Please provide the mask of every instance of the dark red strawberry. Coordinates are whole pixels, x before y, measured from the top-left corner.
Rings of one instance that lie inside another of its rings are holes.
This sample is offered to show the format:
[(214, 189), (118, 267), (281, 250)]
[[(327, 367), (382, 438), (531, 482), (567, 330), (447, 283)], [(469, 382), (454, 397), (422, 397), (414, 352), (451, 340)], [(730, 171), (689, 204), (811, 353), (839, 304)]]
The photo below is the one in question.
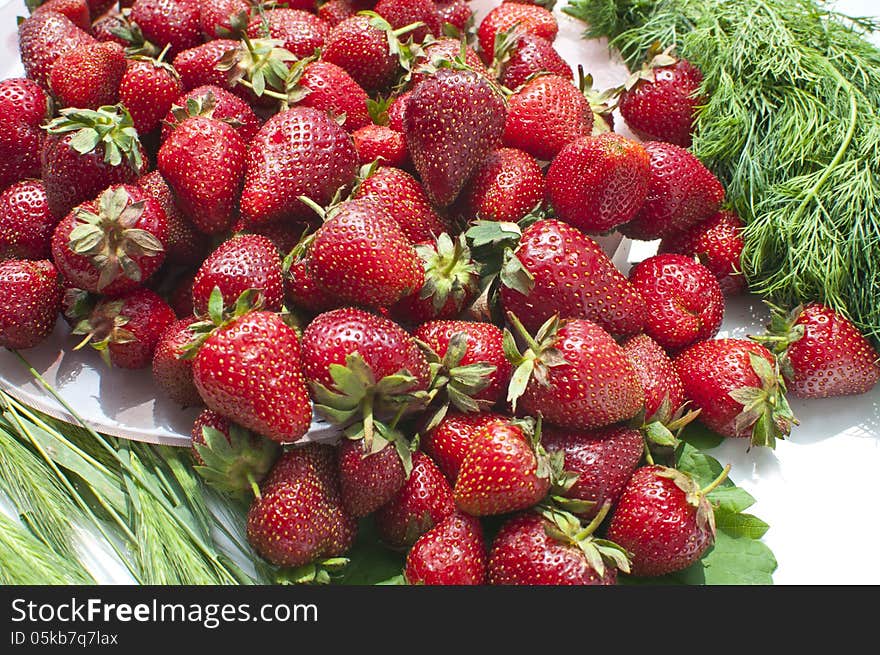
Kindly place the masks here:
[(310, 219), (314, 212), (299, 200), (299, 196), (306, 196), (321, 206), (328, 204), (338, 189), (351, 183), (355, 177), (357, 165), (357, 154), (350, 136), (324, 112), (308, 107), (294, 107), (270, 118), (249, 145), (244, 186), (241, 199), (241, 214), (246, 224), (252, 226), (279, 220)]
[(247, 102), (223, 88), (212, 85), (199, 86), (176, 98), (170, 111), (165, 115), (162, 127), (161, 138), (163, 142), (167, 139), (175, 125), (195, 114), (226, 122), (235, 128), (245, 143), (249, 143), (259, 130), (261, 122)]
[(80, 28), (64, 15), (47, 9), (27, 18), (18, 25), (18, 40), (21, 59), (27, 77), (35, 81), (45, 90), (49, 90), (49, 79), (51, 66), (58, 57), (79, 47), (97, 42), (92, 36)]
[(691, 477), (679, 471), (661, 466), (646, 466), (637, 470), (630, 479), (611, 518), (607, 531), (607, 538), (629, 551), (632, 559), (632, 574), (638, 576), (658, 576), (684, 569), (699, 560), (715, 541), (715, 529), (714, 510), (706, 495), (726, 477), (727, 470), (711, 485), (702, 491)]
[(460, 33), (464, 33), (467, 29), (468, 25), (473, 19), (473, 13), (467, 0), (435, 0), (435, 5), (441, 25), (449, 24), (456, 28)]
[(540, 203), (544, 195), (544, 175), (537, 161), (530, 154), (511, 148), (499, 148), (491, 153), (484, 161), (474, 175), (461, 197), (466, 218), (477, 218), (486, 220), (516, 222), (523, 218)]
[(620, 231), (631, 238), (649, 240), (665, 237), (687, 229), (715, 213), (724, 199), (724, 189), (715, 176), (695, 157), (688, 151), (676, 145), (660, 142), (646, 142), (643, 147), (649, 152), (651, 172), (647, 196), (644, 203), (632, 221), (620, 227)]
[(627, 339), (620, 343), (633, 366), (645, 392), (645, 414), (647, 418), (654, 417), (666, 402), (670, 413), (675, 413), (685, 401), (682, 383), (670, 358), (659, 344), (646, 334), (640, 334)]
[(88, 32), (91, 26), (91, 21), (89, 4), (84, 0), (49, 0), (38, 5), (31, 10), (32, 15), (48, 11), (60, 13), (70, 19), (76, 26)]
[(354, 16), (360, 11), (370, 9), (374, 3), (370, 0), (329, 0), (318, 7), (318, 16), (332, 26), (338, 25), (345, 20)]
[(547, 175), (547, 200), (554, 209), (559, 219), (587, 233), (603, 233), (631, 220), (640, 209), (648, 192), (650, 175), (649, 155), (641, 144), (614, 133), (608, 132), (599, 135), (583, 137), (564, 146), (552, 163)]
[(152, 373), (154, 382), (172, 401), (183, 407), (199, 406), (203, 403), (194, 383), (192, 360), (183, 358), (185, 348), (193, 339), (193, 333), (188, 327), (196, 320), (191, 316), (171, 323), (161, 335), (156, 346), (152, 362)]
[(173, 60), (173, 66), (180, 76), (181, 82), (185, 90), (189, 91), (203, 86), (210, 85), (228, 89), (232, 88), (228, 81), (228, 71), (220, 70), (217, 66), (227, 53), (237, 50), (239, 46), (239, 42), (229, 39), (216, 39), (200, 45), (195, 45), (177, 54)]
[(414, 585), (481, 585), (485, 583), (487, 571), (487, 555), (483, 532), (479, 519), (460, 512), (455, 512), (420, 537), (411, 548), (407, 556), (404, 574), (408, 583)]
[(406, 107), (404, 122), (406, 141), (414, 164), (421, 177), (427, 193), (433, 204), (444, 207), (452, 203), (485, 158), (497, 145), (502, 133), (505, 114), (504, 100), (486, 79), (471, 71), (443, 69), (417, 86)]
[(175, 282), (169, 293), (168, 298), (170, 304), (174, 310), (177, 317), (181, 319), (194, 316), (194, 311), (192, 295), (192, 286), (196, 271), (190, 271), (182, 274)]
[(59, 56), (52, 65), (49, 75), (49, 85), (54, 96), (61, 106), (75, 107), (86, 109), (97, 109), (102, 106), (115, 104), (119, 98), (119, 86), (126, 69), (126, 62), (123, 48), (118, 44), (110, 42), (84, 45)]
[(402, 549), (412, 546), (422, 535), (454, 513), (456, 508), (452, 490), (441, 472), (430, 458), (422, 452), (415, 452), (413, 456), (413, 468), (404, 485), (391, 500), (374, 513), (375, 526), (380, 539), (391, 548)]
[(52, 240), (52, 253), (55, 264), (70, 283), (88, 292), (109, 295), (118, 295), (139, 287), (159, 269), (164, 260), (168, 231), (167, 219), (159, 203), (140, 188), (132, 185), (114, 185), (103, 192), (95, 201), (83, 203), (63, 218), (56, 228)]
[(15, 118), (0, 115), (0, 187), (5, 188), (23, 179), (40, 177), (41, 163), (41, 152), (45, 142), (44, 133), (39, 127), (35, 127)]
[(201, 44), (202, 38), (199, 16), (199, 0), (135, 0), (131, 7), (130, 20), (138, 25), (146, 38), (160, 49), (170, 44), (170, 57)]
[(45, 259), (49, 257), (51, 240), (57, 221), (49, 212), (44, 187), (40, 180), (24, 180), (8, 187), (0, 195), (0, 259)]
[(46, 93), (35, 81), (25, 78), (10, 78), (0, 81), (0, 115), (36, 128), (40, 126), (49, 116), (49, 101)]
[(506, 419), (503, 415), (494, 412), (478, 413), (461, 413), (451, 409), (438, 424), (423, 435), (420, 444), (421, 449), (430, 456), (444, 474), (451, 485), (455, 484), (459, 471), (467, 453), (474, 435), (491, 422)]
[(252, 5), (246, 0), (196, 0), (199, 12), (199, 21), (202, 34), (206, 41), (214, 39), (228, 37), (234, 35), (246, 26)]
[(379, 0), (374, 8), (375, 12), (384, 18), (395, 29), (403, 28), (412, 24), (419, 22), (424, 24), (408, 34), (417, 43), (422, 43), (428, 35), (441, 36), (441, 24), (436, 6), (432, 0)]
[(663, 254), (651, 257), (637, 264), (630, 272), (630, 281), (646, 301), (648, 311), (644, 326), (645, 333), (666, 349), (677, 350), (699, 341), (712, 338), (720, 329), (724, 314), (724, 298), (717, 280), (705, 266), (686, 256), (674, 254)]
[(400, 168), (405, 167), (410, 163), (409, 155), (404, 135), (386, 126), (375, 125), (371, 124), (356, 130), (352, 135), (361, 165), (368, 165), (373, 162), (379, 160), (388, 166)]
[(145, 57), (133, 57), (128, 59), (128, 67), (119, 84), (119, 100), (129, 111), (135, 128), (139, 134), (146, 134), (158, 128), (162, 120), (171, 109), (175, 102), (184, 90), (176, 71), (169, 65), (159, 61)]
[(351, 133), (371, 123), (367, 105), (369, 98), (366, 93), (344, 69), (329, 62), (307, 59), (294, 65), (287, 84), (288, 90), (289, 104), (315, 108), (329, 113), (334, 119), (338, 119), (347, 132)]
[(499, 72), (499, 80), (507, 88), (515, 90), (527, 82), (530, 77), (542, 72), (549, 73), (568, 79), (573, 79), (572, 69), (559, 54), (549, 40), (533, 34), (520, 33), (514, 28), (507, 40), (509, 44), (507, 49), (502, 48), (500, 52), (497, 46), (494, 55), (496, 62), (494, 69)]
[(742, 272), (741, 258), (744, 245), (742, 234), (744, 225), (736, 213), (730, 210), (722, 210), (682, 232), (675, 233), (663, 239), (659, 247), (659, 253), (676, 253), (696, 257), (712, 272), (719, 281), (722, 291), (726, 295), (734, 295), (743, 291), (747, 285), (746, 279)]
[[(138, 179), (138, 185), (158, 202), (166, 214), (168, 225), (168, 237), (166, 245), (166, 261), (173, 264), (191, 267), (199, 265), (204, 259), (209, 249), (209, 237), (197, 229), (178, 207), (172, 191), (170, 187), (158, 171), (154, 171)], [(192, 314), (191, 309), (186, 315)], [(192, 304), (190, 299), (190, 308)]]
[(405, 131), (404, 122), (406, 107), (412, 95), (412, 91), (406, 91), (394, 97), (393, 95), (387, 108), (388, 122), (388, 126), (393, 130), (402, 133)]
[(558, 24), (552, 13), (544, 7), (533, 5), (513, 3), (504, 3), (491, 10), (481, 22), (477, 33), (480, 47), (486, 59), (491, 60), (493, 55), (497, 36), (514, 28), (519, 32), (541, 37), (551, 42), (555, 41), (558, 31)]
[(150, 365), (159, 340), (167, 328), (175, 322), (174, 311), (161, 297), (149, 289), (139, 288), (115, 298), (101, 300), (87, 317), (75, 326), (73, 334), (86, 336), (77, 347), (81, 348), (87, 344), (99, 352), (108, 365), (126, 369), (140, 369)]
[(322, 48), (331, 30), (330, 24), (310, 12), (289, 8), (272, 8), (253, 18), (247, 28), (247, 35), (252, 38), (268, 38), (280, 40), (284, 48), (300, 58), (312, 56), (317, 48)]
[(793, 425), (797, 423), (785, 397), (785, 386), (772, 353), (760, 344), (744, 339), (720, 339), (699, 342), (678, 355), (673, 361), (684, 388), (685, 396), (700, 413), (699, 420), (721, 436), (750, 438), (753, 445), (775, 447), (775, 441), (788, 435)]
[(389, 501), (405, 483), (407, 474), (399, 452), (394, 444), (386, 443), (377, 452), (374, 448), (368, 448), (365, 439), (343, 439), (337, 447), (337, 456), (342, 504), (348, 513), (356, 517), (367, 516)]
[(34, 347), (40, 343), (52, 332), (61, 308), (62, 291), (58, 272), (49, 260), (32, 261), (18, 260), (0, 261), (0, 347), (12, 349), (24, 349)]

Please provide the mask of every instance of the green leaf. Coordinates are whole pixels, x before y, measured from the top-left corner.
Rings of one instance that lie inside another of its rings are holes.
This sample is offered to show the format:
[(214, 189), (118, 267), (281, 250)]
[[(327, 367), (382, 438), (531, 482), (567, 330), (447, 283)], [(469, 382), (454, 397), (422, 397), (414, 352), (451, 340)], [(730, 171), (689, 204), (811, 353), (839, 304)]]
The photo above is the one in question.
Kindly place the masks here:
[(733, 536), (726, 532), (718, 530), (715, 546), (701, 561), (704, 584), (715, 585), (772, 584), (772, 574), (777, 567), (777, 562), (772, 552), (765, 544), (746, 536)]
[(389, 580), (399, 576), (404, 566), (405, 557), (402, 553), (394, 552), (381, 544), (370, 519), (365, 519), (360, 522), (358, 538), (354, 546), (346, 555), (350, 561), (338, 583), (346, 585), (365, 585), (388, 584)]
[(724, 441), (724, 437), (714, 432), (699, 422), (690, 422), (680, 435), (682, 440), (686, 441), (694, 447), (700, 450), (708, 450), (719, 446)]

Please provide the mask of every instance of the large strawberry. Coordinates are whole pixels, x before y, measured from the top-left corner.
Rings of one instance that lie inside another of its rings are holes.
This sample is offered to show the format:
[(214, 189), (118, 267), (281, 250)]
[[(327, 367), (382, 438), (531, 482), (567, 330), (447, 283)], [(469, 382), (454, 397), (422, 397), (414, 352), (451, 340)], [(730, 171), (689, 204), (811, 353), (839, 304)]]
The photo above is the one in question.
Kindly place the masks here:
[(247, 28), (247, 35), (251, 38), (267, 38), (281, 40), (283, 48), (300, 58), (312, 56), (316, 49), (322, 48), (331, 30), (331, 26), (326, 22), (313, 14), (297, 9), (282, 7), (270, 9), (253, 17)]
[(49, 102), (47, 94), (39, 84), (27, 78), (9, 78), (0, 81), (0, 114), (8, 118), (22, 122), (32, 127), (39, 127), (49, 115)]
[(0, 261), (0, 347), (15, 349), (31, 348), (42, 342), (53, 330), (61, 307), (62, 290), (58, 272), (49, 260), (31, 261), (13, 260)]
[(477, 33), (481, 49), (486, 59), (491, 60), (494, 54), (496, 41), (498, 36), (515, 28), (517, 32), (539, 36), (551, 42), (555, 40), (558, 32), (558, 24), (554, 16), (547, 8), (536, 5), (520, 3), (504, 3), (491, 10), (481, 22)]
[(226, 122), (234, 127), (246, 144), (259, 132), (261, 122), (248, 103), (224, 88), (209, 84), (196, 87), (177, 97), (162, 122), (161, 141), (165, 141), (175, 126), (193, 115), (199, 115)]
[(475, 218), (498, 221), (517, 222), (523, 218), (540, 203), (544, 196), (545, 185), (543, 172), (537, 161), (528, 153), (512, 148), (498, 148), (487, 157), (473, 176), (461, 197), (465, 216), (469, 220)]
[(416, 87), (406, 107), (404, 121), (406, 140), (415, 167), (433, 204), (444, 207), (452, 203), (485, 158), (497, 145), (502, 133), (505, 116), (505, 105), (501, 96), (486, 79), (471, 71), (443, 69)]
[(337, 458), (342, 502), (347, 512), (356, 517), (367, 516), (389, 501), (404, 484), (411, 464), (407, 456), (405, 465), (400, 453), (400, 448), (387, 443), (379, 451), (366, 447), (365, 440), (355, 439), (343, 439), (337, 447)]
[(16, 118), (5, 115), (0, 115), (0, 187), (5, 188), (21, 180), (40, 177), (41, 163), (41, 153), (44, 142), (44, 135), (41, 129)]
[(57, 221), (49, 211), (44, 187), (41, 181), (29, 179), (11, 185), (0, 194), (0, 259), (30, 259), (35, 260), (47, 258), (50, 254), (51, 240)]
[(404, 574), (408, 584), (441, 585), (481, 585), (485, 583), (487, 568), (487, 555), (483, 532), (479, 519), (460, 512), (455, 512), (423, 535), (415, 542), (407, 555)]
[(478, 413), (462, 413), (451, 409), (436, 426), (425, 432), (420, 441), (420, 448), (430, 456), (444, 474), (451, 485), (455, 484), (462, 464), (468, 452), (471, 442), (475, 435), (487, 425), (498, 420), (505, 420), (504, 415), (492, 412)]
[(532, 34), (518, 32), (515, 27), (505, 39), (500, 48), (496, 44), (493, 67), (499, 75), (499, 80), (507, 88), (516, 90), (537, 73), (551, 73), (567, 79), (573, 79), (572, 69), (556, 50), (551, 42), (545, 38)]
[(423, 24), (409, 34), (416, 43), (422, 43), (428, 35), (441, 36), (441, 25), (435, 4), (432, 0), (379, 0), (375, 7), (375, 12), (384, 18), (395, 29), (403, 28), (415, 23)]
[(139, 26), (145, 37), (161, 50), (167, 45), (170, 46), (169, 52), (171, 56), (198, 45), (202, 40), (198, 0), (135, 0), (131, 7), (130, 19)]
[(138, 180), (138, 185), (158, 202), (166, 214), (168, 225), (168, 236), (166, 246), (166, 262), (177, 265), (189, 267), (199, 265), (204, 259), (209, 249), (209, 237), (197, 229), (179, 208), (171, 188), (158, 171), (152, 171)]
[(633, 366), (645, 392), (645, 418), (654, 417), (665, 404), (671, 414), (675, 413), (685, 401), (682, 383), (671, 360), (663, 348), (647, 334), (638, 334), (620, 343)]
[[(439, 69), (452, 63), (454, 68), (467, 68), (488, 80), (493, 81), (491, 74), (475, 50), (469, 46), (464, 46), (464, 51), (461, 39), (449, 37), (443, 37), (436, 40), (429, 39), (418, 49), (413, 53), (415, 57), (411, 67), (403, 81), (411, 91), (422, 82), (434, 76)], [(390, 125), (395, 126), (393, 117)]]
[(235, 87), (228, 80), (229, 76), (228, 71), (221, 70), (218, 66), (222, 60), (232, 52), (239, 48), (239, 42), (229, 39), (217, 39), (191, 47), (178, 53), (172, 61), (173, 66), (180, 76), (183, 87), (188, 91), (206, 85), (212, 85), (229, 90)]
[(172, 401), (183, 407), (199, 406), (203, 403), (194, 383), (192, 360), (183, 357), (186, 346), (192, 341), (193, 334), (188, 327), (196, 321), (192, 316), (175, 321), (169, 325), (161, 335), (155, 349), (152, 362), (152, 375), (157, 387), (163, 391)]
[(298, 199), (305, 195), (320, 206), (328, 204), (338, 189), (351, 183), (355, 177), (357, 165), (357, 154), (349, 135), (324, 112), (308, 107), (294, 107), (272, 117), (263, 126), (249, 145), (244, 186), (241, 199), (241, 216), (249, 226), (280, 220), (299, 220), (311, 218), (312, 211)]
[(126, 62), (123, 48), (119, 44), (111, 43), (87, 44), (60, 55), (51, 66), (49, 77), (49, 85), (54, 96), (61, 106), (95, 110), (106, 105), (112, 105), (118, 101), (120, 83), (126, 70)]
[(96, 43), (95, 39), (66, 16), (50, 9), (35, 14), (24, 20), (18, 25), (18, 40), (20, 56), (27, 77), (37, 82), (43, 89), (48, 90), (51, 66), (58, 57), (81, 46)]
[(129, 57), (128, 66), (119, 84), (119, 100), (129, 111), (135, 128), (139, 134), (146, 134), (158, 128), (162, 120), (171, 109), (183, 90), (178, 73), (167, 63), (146, 57)]

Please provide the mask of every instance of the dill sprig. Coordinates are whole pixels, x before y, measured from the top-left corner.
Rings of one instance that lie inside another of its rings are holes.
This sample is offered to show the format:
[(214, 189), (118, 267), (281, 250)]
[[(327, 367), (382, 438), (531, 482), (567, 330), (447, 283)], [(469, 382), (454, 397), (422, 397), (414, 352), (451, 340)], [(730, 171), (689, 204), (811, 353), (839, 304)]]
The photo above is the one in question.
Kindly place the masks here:
[(880, 51), (864, 35), (880, 27), (874, 21), (847, 17), (814, 0), (571, 0), (565, 11), (588, 22), (587, 37), (607, 37), (631, 69), (638, 67), (651, 43), (676, 44), (678, 52), (701, 68), (708, 102), (699, 112), (692, 151), (724, 181), (730, 202), (746, 222), (743, 267), (752, 291), (787, 304), (819, 300), (847, 314), (876, 343), (880, 343), (880, 112)]

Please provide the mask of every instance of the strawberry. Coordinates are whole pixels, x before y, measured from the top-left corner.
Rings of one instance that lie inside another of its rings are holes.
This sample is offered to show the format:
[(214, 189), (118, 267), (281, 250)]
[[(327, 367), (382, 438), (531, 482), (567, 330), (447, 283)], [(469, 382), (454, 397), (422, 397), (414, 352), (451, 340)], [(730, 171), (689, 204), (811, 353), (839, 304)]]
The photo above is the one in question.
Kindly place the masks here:
[(646, 334), (639, 334), (624, 340), (621, 345), (630, 361), (642, 385), (645, 395), (645, 417), (650, 418), (655, 416), (665, 403), (672, 414), (684, 404), (684, 392), (682, 383), (670, 358), (659, 344)]
[(635, 416), (644, 405), (644, 393), (636, 373), (621, 347), (597, 324), (581, 319), (560, 320), (556, 317), (549, 319), (533, 338), (515, 316), (507, 313), (519, 336), (528, 345), (525, 354), (519, 352), (511, 332), (505, 334), (505, 349), (511, 362), (516, 368), (512, 376), (508, 397), (516, 410), (517, 404), (526, 414), (535, 415), (541, 413), (546, 421), (557, 426), (576, 429), (592, 429), (627, 420)]
[(250, 3), (246, 0), (196, 0), (198, 7), (199, 22), (202, 35), (206, 41), (235, 35), (242, 28), (246, 27), (251, 8)]
[(547, 200), (554, 209), (559, 219), (587, 233), (603, 233), (631, 220), (642, 205), (648, 192), (650, 174), (649, 155), (641, 144), (614, 133), (608, 132), (595, 136), (585, 136), (564, 146), (553, 161), (547, 175)]
[(655, 465), (640, 468), (632, 475), (622, 494), (608, 526), (607, 537), (631, 553), (633, 576), (658, 576), (681, 570), (698, 561), (715, 541), (714, 511), (706, 495), (725, 479), (727, 468), (716, 481), (702, 491), (690, 476), (674, 469)]
[(308, 270), (308, 257), (304, 254), (298, 254), (284, 261), (285, 287), (285, 298), (299, 308), (313, 314), (319, 314), (337, 308), (341, 305), (334, 296), (320, 287)]
[(589, 103), (583, 94), (570, 79), (552, 74), (538, 76), (527, 82), (509, 98), (508, 112), (503, 137), (504, 145), (525, 151), (540, 160), (552, 160), (564, 146), (580, 138), (590, 135), (593, 127), (593, 115)]
[(412, 90), (403, 92), (396, 96), (391, 96), (390, 103), (387, 108), (388, 126), (393, 130), (400, 133), (404, 133), (405, 129), (404, 124), (404, 119), (406, 108), (412, 96)]
[(473, 19), (473, 12), (470, 7), (467, 0), (435, 0), (435, 5), (440, 23), (444, 26), (448, 24), (456, 28), (460, 33), (464, 33), (467, 29), (469, 24)]
[(665, 237), (685, 230), (716, 212), (724, 198), (724, 189), (715, 176), (695, 157), (688, 151), (676, 145), (656, 141), (643, 144), (650, 156), (651, 172), (646, 200), (632, 221), (620, 227), (620, 231), (634, 239), (650, 240)]
[(61, 218), (82, 202), (91, 201), (111, 185), (132, 183), (147, 170), (143, 148), (137, 138), (130, 115), (122, 106), (91, 111), (71, 108), (61, 110), (61, 115), (45, 126), (48, 133), (41, 155), (41, 172), (50, 211), (55, 218)]
[(192, 360), (183, 358), (185, 347), (191, 342), (193, 334), (188, 328), (195, 320), (192, 316), (172, 322), (160, 336), (152, 359), (152, 374), (155, 384), (174, 402), (183, 407), (199, 406), (203, 403), (194, 384)]
[[(454, 67), (465, 67), (490, 81), (494, 81), (489, 71), (475, 50), (469, 46), (465, 46), (463, 59), (462, 55), (462, 42), (459, 38), (443, 37), (434, 41), (430, 40), (422, 45), (421, 51), (415, 50), (415, 59), (407, 75), (409, 79), (409, 89), (413, 90), (422, 82), (432, 77), (444, 66), (443, 62), (456, 62)], [(398, 129), (393, 122), (391, 127)], [(399, 131), (403, 129), (401, 124)]]
[(397, 168), (382, 165), (370, 175), (360, 182), (354, 194), (356, 198), (365, 198), (378, 201), (397, 223), (410, 242), (417, 244), (432, 241), (448, 229), (446, 224), (433, 208), (423, 186), (407, 172)]
[(95, 39), (64, 15), (50, 10), (45, 10), (28, 17), (18, 25), (18, 40), (21, 59), (27, 77), (35, 81), (45, 90), (49, 90), (49, 79), (51, 67), (58, 57), (81, 46), (97, 43)]
[(262, 299), (262, 308), (269, 311), (281, 312), (284, 298), (281, 262), (278, 251), (273, 243), (264, 236), (251, 234), (239, 234), (222, 243), (211, 253), (198, 270), (192, 288), (194, 309), (197, 315), (206, 315), (211, 294), (215, 288), (219, 288), (223, 297), (230, 305), (246, 291), (252, 289), (257, 291)]
[(0, 188), (4, 188), (27, 178), (39, 177), (41, 168), (41, 152), (45, 141), (43, 131), (38, 127), (29, 125), (23, 121), (6, 115), (0, 115)]
[(510, 3), (504, 3), (491, 10), (481, 22), (477, 32), (480, 47), (486, 59), (490, 61), (495, 50), (496, 39), (503, 33), (515, 28), (520, 33), (530, 34), (541, 37), (553, 43), (558, 33), (558, 24), (552, 13), (544, 7), (533, 5)]
[(301, 371), (300, 344), (295, 331), (286, 325), (278, 315), (271, 312), (250, 310), (245, 302), (240, 303), (232, 317), (226, 321), (220, 311), (224, 300), (218, 291), (209, 304), (213, 326), (205, 323), (204, 328), (209, 330), (195, 354), (193, 369), (195, 385), (207, 406), (237, 423), (275, 441), (292, 442), (301, 438), (309, 430), (312, 413), (307, 388)]
[(332, 26), (336, 26), (345, 20), (354, 16), (360, 11), (371, 8), (374, 4), (371, 0), (329, 0), (320, 5), (318, 9), (318, 16)]
[(420, 447), (439, 467), (451, 485), (455, 484), (462, 464), (468, 452), (470, 444), (476, 434), (487, 425), (498, 420), (506, 420), (503, 415), (491, 412), (481, 413), (462, 413), (451, 408), (438, 424), (425, 433), (420, 442)]
[(49, 74), (49, 85), (53, 94), (60, 105), (95, 110), (102, 106), (115, 104), (119, 98), (119, 86), (126, 69), (126, 62), (123, 48), (118, 44), (110, 42), (84, 45), (59, 56), (52, 65)]
[(164, 117), (161, 134), (161, 141), (166, 141), (175, 125), (192, 116), (191, 111), (196, 114), (228, 123), (234, 127), (245, 143), (249, 143), (259, 130), (261, 122), (247, 102), (223, 88), (212, 85), (202, 85), (194, 88), (176, 98), (169, 111)]
[(125, 369), (140, 369), (150, 365), (159, 340), (168, 327), (174, 323), (175, 317), (173, 310), (161, 297), (149, 289), (139, 288), (114, 298), (101, 300), (88, 316), (75, 326), (72, 333), (76, 335), (87, 335), (76, 348), (80, 348), (88, 344), (99, 352), (107, 364)]
[(409, 36), (417, 43), (422, 43), (428, 35), (435, 36), (441, 36), (441, 24), (435, 3), (431, 0), (379, 0), (376, 4), (374, 11), (385, 19), (395, 30), (419, 22), (424, 24), (412, 31)]
[(481, 585), (485, 583), (487, 570), (487, 554), (482, 527), (478, 519), (461, 512), (455, 512), (418, 538), (407, 555), (404, 574), (408, 584), (441, 585)]
[(323, 61), (315, 61), (310, 58), (294, 64), (287, 82), (287, 86), (290, 103), (298, 106), (311, 107), (327, 112), (334, 118), (338, 118), (342, 126), (350, 133), (370, 124), (370, 118), (367, 106), (369, 99), (366, 93), (344, 69), (331, 63)]
[(0, 195), (0, 259), (29, 259), (36, 260), (49, 258), (51, 238), (57, 222), (49, 212), (45, 191), (42, 182), (38, 180), (24, 180), (8, 187)]
[(414, 164), (421, 177), (427, 193), (433, 204), (444, 207), (452, 203), (486, 157), (498, 143), (502, 132), (505, 113), (504, 100), (486, 79), (471, 71), (443, 69), (417, 86), (406, 107), (404, 122), (406, 141)]
[(35, 128), (39, 127), (49, 116), (49, 101), (46, 93), (35, 81), (25, 78), (10, 78), (0, 81), (0, 115)]
[(693, 130), (697, 109), (707, 100), (698, 93), (703, 80), (701, 70), (689, 61), (671, 56), (672, 47), (662, 52), (656, 47), (649, 50), (648, 59), (640, 70), (633, 74), (626, 83), (619, 99), (619, 111), (630, 129), (643, 141), (664, 141), (686, 148), (691, 147)]
[(370, 307), (385, 307), (393, 304), (412, 291), (421, 288), (424, 281), (424, 273), (421, 260), (398, 224), (378, 201), (368, 199), (345, 201), (337, 206), (316, 233), (310, 250), (309, 271), (321, 288), (333, 294), (343, 302)]
[(343, 508), (354, 517), (367, 516), (389, 501), (406, 482), (407, 472), (397, 448), (390, 444), (386, 444), (376, 452), (365, 447), (365, 441), (358, 439), (343, 439), (337, 447), (337, 460)]
[(228, 81), (228, 72), (216, 67), (227, 54), (236, 50), (240, 47), (238, 42), (230, 39), (217, 39), (199, 45), (195, 45), (179, 52), (172, 61), (173, 67), (178, 73), (184, 89), (188, 91), (207, 85), (217, 86), (228, 90), (233, 87)]
[(177, 317), (181, 319), (193, 317), (194, 313), (192, 294), (192, 286), (196, 272), (196, 270), (184, 273), (176, 279), (168, 295), (168, 299), (170, 304), (174, 310)]
[(566, 79), (573, 79), (572, 69), (558, 53), (551, 42), (544, 38), (531, 34), (518, 32), (515, 27), (500, 49), (496, 44), (494, 55), (496, 63), (492, 66), (499, 73), (499, 81), (507, 88), (516, 90), (527, 82), (529, 78), (539, 73), (550, 73)]
[(659, 253), (676, 253), (698, 258), (717, 278), (725, 295), (735, 295), (743, 291), (747, 285), (746, 279), (742, 273), (741, 259), (744, 243), (742, 235), (743, 223), (733, 210), (722, 210), (684, 231), (672, 234), (661, 241), (659, 248)]
[(300, 10), (289, 8), (272, 8), (253, 18), (247, 28), (247, 35), (251, 38), (267, 38), (280, 40), (283, 47), (301, 59), (312, 56), (316, 49), (322, 48), (331, 30), (330, 24), (313, 14)]
[(774, 307), (766, 337), (752, 337), (770, 347), (780, 358), (780, 367), (792, 393), (801, 398), (821, 398), (868, 393), (880, 380), (880, 356), (877, 351), (848, 318), (836, 310), (819, 303), (808, 303), (788, 313)]
[(84, 0), (48, 0), (31, 9), (31, 14), (33, 15), (48, 11), (56, 12), (65, 16), (73, 22), (76, 26), (85, 31), (89, 31), (91, 26), (91, 21), (89, 4)]
[(199, 45), (202, 39), (199, 15), (199, 0), (135, 0), (131, 7), (129, 19), (139, 26), (144, 36), (161, 50), (167, 45), (170, 46), (169, 57), (181, 52)]
[(390, 501), (377, 510), (374, 516), (375, 526), (380, 539), (391, 548), (400, 549), (411, 547), (420, 537), (436, 525), (441, 523), (455, 512), (455, 505), (452, 490), (440, 471), (431, 459), (423, 453), (415, 452), (412, 459), (413, 463), (412, 471), (403, 486)]
[(272, 242), (281, 256), (287, 255), (302, 242), (304, 234), (315, 226), (308, 224), (296, 224), (284, 222), (272, 222), (253, 228), (246, 228), (240, 219), (233, 228), (233, 233), (245, 233), (263, 236)]
[(24, 349), (34, 347), (43, 341), (53, 331), (61, 306), (62, 291), (58, 272), (49, 260), (31, 261), (13, 260), (0, 261), (0, 347), (12, 349)]
[(115, 185), (110, 187), (95, 200), (78, 206), (59, 222), (52, 237), (52, 253), (55, 264), (70, 283), (88, 292), (109, 295), (118, 295), (134, 289), (151, 277), (163, 264), (168, 232), (167, 218), (159, 203), (138, 187), (130, 185)]
[(271, 117), (262, 127), (248, 147), (245, 181), (241, 199), (241, 215), (248, 226), (280, 220), (308, 219), (311, 212), (298, 198), (304, 195), (323, 207), (330, 201), (338, 189), (351, 183), (356, 175), (357, 155), (349, 135), (322, 111), (305, 107), (295, 107)]
[(131, 57), (128, 61), (128, 66), (119, 84), (119, 100), (129, 111), (135, 128), (139, 134), (146, 134), (158, 128), (162, 120), (170, 110), (183, 91), (179, 76), (173, 67), (160, 61), (145, 57)]
[(530, 154), (511, 148), (500, 148), (493, 151), (483, 162), (469, 183), (462, 197), (467, 217), (477, 217), (485, 220), (517, 222), (523, 218), (540, 203), (544, 195), (544, 175), (537, 161)]
[(402, 168), (407, 166), (410, 162), (404, 135), (385, 126), (371, 124), (363, 127), (353, 132), (352, 136), (359, 160), (360, 165), (368, 165), (377, 160), (392, 167)]
[(775, 447), (775, 441), (788, 435), (793, 424), (797, 423), (785, 397), (786, 388), (773, 354), (761, 345), (745, 339), (720, 339), (699, 342), (679, 354), (673, 361), (684, 388), (685, 396), (700, 413), (699, 420), (712, 430), (725, 437), (750, 437), (753, 445)]
[(158, 171), (152, 171), (138, 180), (138, 185), (142, 189), (159, 203), (166, 215), (168, 226), (168, 236), (166, 246), (166, 261), (170, 263), (185, 266), (195, 266), (201, 263), (208, 251), (209, 243), (208, 236), (196, 229), (190, 220), (184, 216), (178, 207), (171, 188)]
[(109, 13), (94, 21), (89, 28), (90, 33), (98, 42), (112, 42), (117, 43), (131, 52), (135, 51), (139, 54), (148, 55), (158, 54), (154, 44), (147, 43), (139, 27), (132, 23), (122, 14)]
[(519, 426), (505, 420), (499, 420), (485, 425), (476, 432), (470, 441), (467, 452), (459, 470), (453, 491), (456, 505), (466, 513), (476, 516), (503, 514), (532, 507), (542, 500), (550, 488), (550, 472), (546, 454), (540, 449), (538, 440), (530, 440)]

